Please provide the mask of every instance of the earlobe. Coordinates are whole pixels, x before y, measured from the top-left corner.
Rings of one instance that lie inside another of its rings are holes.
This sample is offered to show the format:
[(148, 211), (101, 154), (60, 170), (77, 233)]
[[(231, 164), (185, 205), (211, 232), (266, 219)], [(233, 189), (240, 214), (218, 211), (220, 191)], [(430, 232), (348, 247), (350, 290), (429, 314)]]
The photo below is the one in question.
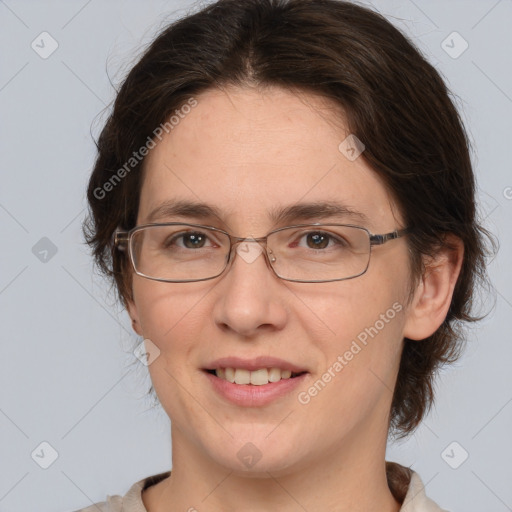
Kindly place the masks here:
[(131, 301), (127, 301), (127, 310), (131, 319), (132, 323), (132, 327), (135, 332), (140, 336), (143, 336), (141, 327), (138, 315), (137, 309), (133, 301), (129, 300)]
[(464, 247), (462, 242), (459, 238), (448, 234), (446, 238), (447, 247), (440, 249), (438, 253), (425, 264), (425, 271), (417, 284), (413, 299), (407, 310), (403, 336), (412, 340), (421, 340), (429, 337), (441, 326), (448, 313), (456, 283), (462, 266)]

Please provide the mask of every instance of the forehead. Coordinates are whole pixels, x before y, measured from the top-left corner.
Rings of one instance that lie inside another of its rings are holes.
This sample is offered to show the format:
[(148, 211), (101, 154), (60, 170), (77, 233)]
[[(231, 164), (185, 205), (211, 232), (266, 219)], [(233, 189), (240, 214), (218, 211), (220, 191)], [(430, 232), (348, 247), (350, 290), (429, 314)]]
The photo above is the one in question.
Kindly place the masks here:
[(210, 90), (194, 98), (197, 103), (188, 113), (180, 115), (179, 121), (149, 153), (145, 160), (144, 175), (139, 212), (139, 223), (143, 222), (159, 205), (177, 200), (186, 200), (215, 206), (227, 224), (246, 223), (257, 229), (266, 229), (278, 209), (303, 203), (335, 202), (360, 213), (369, 220), (367, 227), (376, 229), (380, 225), (387, 227), (393, 220), (390, 197), (380, 179), (361, 157), (351, 160), (338, 147), (350, 134), (344, 125), (342, 109), (327, 100), (310, 94), (299, 94), (280, 88), (272, 88), (264, 90), (231, 88), (227, 90)]

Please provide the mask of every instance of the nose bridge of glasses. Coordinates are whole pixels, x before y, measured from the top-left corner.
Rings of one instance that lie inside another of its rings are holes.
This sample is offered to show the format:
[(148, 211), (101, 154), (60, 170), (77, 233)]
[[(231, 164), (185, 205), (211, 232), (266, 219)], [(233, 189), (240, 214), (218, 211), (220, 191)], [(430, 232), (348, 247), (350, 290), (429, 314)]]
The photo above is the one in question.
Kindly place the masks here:
[(276, 260), (272, 250), (268, 248), (267, 243), (268, 235), (263, 237), (242, 237), (230, 236), (231, 246), (230, 257), (233, 249), (235, 249), (236, 254), (242, 258), (246, 263), (252, 263), (262, 253), (267, 264), (268, 265), (272, 266), (272, 262)]
[(266, 244), (267, 239), (268, 235), (264, 237), (239, 237), (231, 235), (230, 234), (231, 245), (234, 246), (243, 242), (255, 242), (260, 244), (261, 246), (261, 243)]

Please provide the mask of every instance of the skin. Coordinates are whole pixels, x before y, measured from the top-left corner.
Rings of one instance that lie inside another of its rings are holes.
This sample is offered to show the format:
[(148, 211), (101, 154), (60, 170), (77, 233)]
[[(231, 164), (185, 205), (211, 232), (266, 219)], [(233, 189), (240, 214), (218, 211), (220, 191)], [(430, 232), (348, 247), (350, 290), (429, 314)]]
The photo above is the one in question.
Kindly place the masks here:
[[(338, 282), (310, 284), (286, 282), (273, 275), (262, 255), (250, 264), (237, 255), (230, 270), (214, 280), (191, 283), (161, 283), (133, 275), (133, 300), (127, 305), (137, 333), (158, 346), (161, 355), (148, 367), (155, 390), (172, 424), (172, 475), (142, 494), (148, 512), (188, 510), (233, 512), (237, 510), (290, 512), (299, 510), (362, 511), (396, 512), (400, 508), (386, 484), (385, 455), (392, 390), (396, 380), (404, 336), (417, 341), (432, 335), (445, 318), (461, 263), (463, 249), (439, 254), (419, 281), (408, 304), (410, 284), (406, 239), (401, 238), (374, 249), (368, 271), (358, 278)], [(185, 222), (212, 224), (240, 237), (261, 237), (277, 227), (268, 217), (269, 208), (319, 200), (337, 200), (367, 215), (368, 223), (357, 222), (375, 233), (386, 233), (403, 226), (399, 212), (376, 174), (361, 157), (350, 162), (337, 148), (349, 133), (342, 128), (342, 113), (322, 98), (278, 89), (234, 88), (208, 91), (196, 97), (198, 105), (147, 155), (137, 223), (146, 224), (149, 213), (163, 201), (177, 198), (205, 202), (222, 209), (221, 219), (183, 218)], [(201, 369), (215, 358), (233, 355), (248, 358), (269, 354), (292, 362), (310, 371), (301, 390), (307, 390), (347, 349), (360, 332), (373, 324), (396, 302), (404, 307), (306, 406), (299, 403), (295, 392), (264, 407), (244, 408), (229, 403), (215, 393)], [(257, 464), (249, 468), (242, 464), (236, 453), (249, 441), (263, 454)], [(309, 220), (356, 223), (351, 217)]]

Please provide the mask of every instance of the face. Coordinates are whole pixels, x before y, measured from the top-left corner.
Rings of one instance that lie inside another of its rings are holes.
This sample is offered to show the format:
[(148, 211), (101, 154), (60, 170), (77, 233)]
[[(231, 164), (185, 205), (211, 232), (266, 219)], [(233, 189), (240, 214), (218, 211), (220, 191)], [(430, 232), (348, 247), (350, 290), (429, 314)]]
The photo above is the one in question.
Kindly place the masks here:
[[(374, 442), (382, 446), (386, 440), (389, 412), (408, 312), (406, 301), (410, 289), (408, 251), (403, 238), (373, 248), (368, 272), (351, 280), (322, 283), (297, 283), (280, 280), (270, 270), (262, 253), (251, 262), (236, 254), (229, 270), (213, 280), (187, 283), (162, 283), (133, 275), (133, 298), (128, 308), (140, 334), (161, 351), (149, 368), (155, 391), (172, 424), (173, 449), (201, 459), (204, 464), (258, 475), (271, 470), (274, 474), (329, 461), (333, 452), (348, 455)], [(137, 224), (150, 223), (150, 214), (164, 202), (187, 201), (205, 203), (219, 210), (217, 216), (152, 216), (151, 222), (179, 221), (221, 227), (237, 237), (264, 237), (269, 231), (289, 224), (322, 222), (358, 224), (379, 235), (404, 227), (382, 182), (361, 157), (351, 161), (338, 147), (348, 135), (334, 106), (312, 95), (300, 96), (279, 88), (266, 91), (232, 89), (225, 91), (213, 90), (196, 97), (197, 104), (147, 156)], [(248, 360), (266, 356), (278, 358), (306, 372), (286, 392), (265, 403), (235, 403), (218, 392), (207, 369), (219, 358), (234, 357)], [(357, 213), (294, 218), (275, 224), (269, 213), (296, 204), (326, 202), (338, 203)], [(261, 458), (254, 466), (243, 462), (246, 452)]]

